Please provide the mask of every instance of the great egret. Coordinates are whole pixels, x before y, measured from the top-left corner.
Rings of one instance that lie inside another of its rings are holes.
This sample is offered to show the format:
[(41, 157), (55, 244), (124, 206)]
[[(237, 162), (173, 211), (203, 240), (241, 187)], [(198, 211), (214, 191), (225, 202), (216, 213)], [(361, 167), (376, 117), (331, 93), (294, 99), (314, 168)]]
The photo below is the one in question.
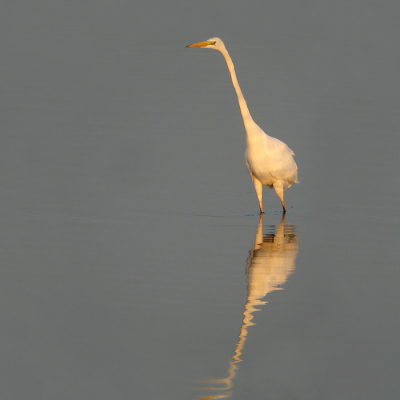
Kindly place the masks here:
[(283, 191), (290, 187), (293, 183), (297, 183), (297, 166), (293, 158), (294, 152), (283, 142), (266, 134), (253, 120), (251, 116), (239, 85), (232, 60), (223, 42), (220, 38), (215, 37), (202, 42), (189, 45), (186, 47), (197, 47), (213, 49), (220, 51), (224, 57), (229, 70), (234, 88), (236, 92), (246, 132), (246, 136), (247, 146), (245, 156), (246, 165), (250, 175), (254, 183), (255, 190), (258, 198), (261, 214), (263, 213), (262, 196), (262, 186), (273, 187), (281, 201), (284, 214), (286, 210)]

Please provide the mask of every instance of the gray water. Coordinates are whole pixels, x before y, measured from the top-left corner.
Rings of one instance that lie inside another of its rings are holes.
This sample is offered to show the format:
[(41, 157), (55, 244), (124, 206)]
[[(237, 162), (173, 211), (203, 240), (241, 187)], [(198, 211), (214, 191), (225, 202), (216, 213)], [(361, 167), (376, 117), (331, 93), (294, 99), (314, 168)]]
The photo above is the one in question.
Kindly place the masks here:
[[(294, 1), (278, 2), (222, 0), (212, 2), (162, 1), (30, 1), (6, 2), (1, 7), (1, 114), (0, 179), (1, 206), (0, 399), (31, 399), (211, 399), (215, 398), (288, 400), (309, 399), (393, 400), (400, 396), (400, 271), (398, 266), (400, 171), (400, 77), (400, 8), (395, 1)], [(235, 95), (224, 60), (218, 52), (184, 46), (216, 36), (222, 37), (231, 55), (252, 116), (267, 133), (284, 141), (295, 151), (300, 183), (284, 193), (288, 211), (283, 222), (280, 203), (274, 192), (264, 189), (264, 216), (260, 226), (257, 199), (244, 163), (245, 134)]]

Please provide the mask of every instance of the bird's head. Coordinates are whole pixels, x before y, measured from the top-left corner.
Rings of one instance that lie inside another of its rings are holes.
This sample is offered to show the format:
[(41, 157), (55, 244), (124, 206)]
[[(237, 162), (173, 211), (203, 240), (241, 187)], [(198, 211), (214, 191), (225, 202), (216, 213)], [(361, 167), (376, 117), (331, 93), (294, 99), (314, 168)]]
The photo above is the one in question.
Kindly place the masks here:
[(208, 48), (218, 50), (220, 51), (225, 48), (223, 41), (219, 38), (215, 37), (202, 42), (191, 44), (185, 47), (197, 47)]

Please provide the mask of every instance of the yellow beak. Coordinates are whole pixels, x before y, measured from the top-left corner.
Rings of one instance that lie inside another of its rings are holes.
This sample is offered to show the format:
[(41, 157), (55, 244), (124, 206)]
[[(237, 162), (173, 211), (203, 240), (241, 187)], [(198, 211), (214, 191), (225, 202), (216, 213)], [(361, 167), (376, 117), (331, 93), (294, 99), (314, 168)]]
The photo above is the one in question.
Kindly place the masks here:
[(204, 42), (200, 42), (193, 44), (191, 44), (185, 47), (191, 48), (189, 47), (206, 47), (207, 45), (211, 45), (216, 43), (212, 41), (202, 41)]

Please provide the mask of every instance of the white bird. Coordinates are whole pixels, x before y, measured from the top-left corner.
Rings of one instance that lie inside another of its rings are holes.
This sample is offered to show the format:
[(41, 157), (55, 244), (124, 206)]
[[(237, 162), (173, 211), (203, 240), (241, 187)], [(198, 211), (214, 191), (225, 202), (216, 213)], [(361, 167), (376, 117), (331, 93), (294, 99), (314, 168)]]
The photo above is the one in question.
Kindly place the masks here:
[(249, 173), (253, 181), (256, 193), (258, 198), (261, 214), (263, 213), (262, 196), (262, 186), (273, 187), (281, 201), (284, 214), (286, 211), (284, 200), (284, 191), (294, 183), (298, 183), (297, 176), (297, 166), (293, 158), (294, 152), (283, 142), (266, 134), (253, 120), (251, 116), (239, 85), (232, 60), (222, 40), (215, 37), (202, 42), (189, 45), (186, 47), (197, 47), (213, 49), (220, 51), (224, 57), (227, 64), (236, 93), (246, 132), (246, 136), (247, 146), (245, 156), (246, 165)]

